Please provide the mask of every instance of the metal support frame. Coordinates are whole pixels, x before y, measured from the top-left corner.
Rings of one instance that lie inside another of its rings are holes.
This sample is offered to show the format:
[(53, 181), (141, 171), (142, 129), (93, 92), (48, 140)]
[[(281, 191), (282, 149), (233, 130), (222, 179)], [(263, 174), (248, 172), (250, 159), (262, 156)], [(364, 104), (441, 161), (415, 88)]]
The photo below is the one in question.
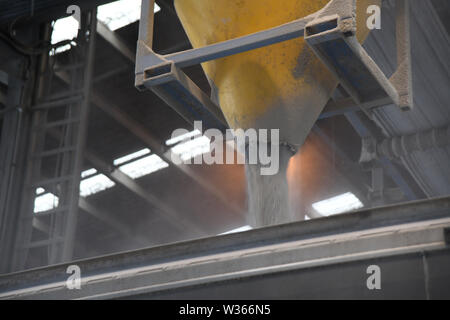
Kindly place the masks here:
[(72, 197), (77, 200), (71, 203), (70, 214), (66, 222), (67, 233), (63, 249), (62, 261), (68, 261), (72, 259), (74, 249), (77, 220), (77, 214), (79, 194), (79, 186), (81, 179), (80, 174), (83, 166), (84, 156), (84, 151), (86, 143), (86, 138), (88, 127), (89, 112), (91, 96), (92, 78), (94, 66), (95, 52), (95, 45), (97, 25), (97, 10), (96, 8), (90, 12), (89, 17), (90, 18), (88, 31), (89, 33), (89, 41), (86, 53), (86, 68), (84, 77), (83, 92), (85, 96), (81, 109), (80, 115), (79, 136), (76, 147), (74, 172), (76, 173), (74, 184), (76, 187), (72, 188)]
[(389, 80), (356, 39), (356, 19), (355, 14), (356, 0), (332, 0), (321, 10), (316, 13), (280, 26), (241, 37), (203, 47), (165, 55), (156, 54), (152, 49), (154, 11), (154, 0), (143, 0), (137, 49), (135, 86), (141, 90), (151, 89), (191, 124), (195, 120), (203, 120), (206, 124), (205, 129), (211, 126), (222, 129), (226, 123), (217, 105), (209, 98), (182, 72), (181, 68), (194, 65), (304, 36), (306, 42), (339, 81), (341, 87), (345, 89), (347, 96), (337, 101), (330, 101), (326, 108), (337, 109), (357, 106), (365, 111), (394, 103), (404, 111), (412, 107), (411, 63), (410, 59), (409, 4), (407, 0), (396, 1), (397, 11), (397, 36), (398, 70)]
[[(15, 238), (14, 252), (10, 267), (14, 270), (20, 270), (27, 267), (28, 260), (30, 250), (38, 248), (47, 250), (48, 264), (71, 260), (73, 253), (79, 203), (79, 193), (80, 175), (84, 159), (83, 153), (87, 129), (90, 100), (91, 81), (95, 48), (96, 25), (96, 10), (82, 13), (81, 29), (77, 37), (78, 45), (76, 50), (71, 51), (73, 60), (69, 66), (64, 66), (70, 75), (70, 85), (68, 91), (57, 95), (51, 95), (52, 81), (55, 72), (48, 53), (40, 55), (39, 73), (33, 93), (34, 97), (30, 109), (32, 123), (28, 145), (23, 194), (19, 220)], [(51, 221), (47, 225), (39, 220), (33, 210), (38, 186), (57, 196), (58, 200), (53, 209), (41, 213)], [(61, 128), (61, 134), (57, 142), (49, 143), (51, 132), (56, 128)], [(45, 241), (40, 241), (38, 235), (34, 233), (35, 229), (45, 232)], [(48, 39), (51, 34), (50, 24), (46, 24), (44, 36)], [(51, 168), (43, 166), (53, 161)]]
[[(235, 289), (243, 284), (248, 298), (268, 297), (266, 288), (271, 285), (274, 277), (285, 275), (284, 279), (293, 283), (294, 289), (291, 298), (303, 291), (304, 297), (311, 297), (311, 287), (318, 288), (322, 296), (334, 287), (336, 298), (343, 296), (343, 288), (352, 287), (355, 292), (360, 292), (359, 288), (366, 289), (366, 267), (374, 263), (383, 267), (386, 262), (393, 262), (395, 267), (383, 269), (383, 292), (390, 290), (397, 292), (400, 284), (410, 285), (409, 280), (424, 282), (425, 273), (413, 274), (420, 279), (413, 280), (401, 268), (389, 286), (387, 279), (390, 270), (399, 269), (397, 261), (403, 257), (410, 261), (405, 266), (412, 272), (418, 268), (408, 257), (414, 256), (431, 255), (442, 252), (440, 265), (429, 272), (437, 280), (430, 292), (438, 294), (450, 276), (447, 268), (442, 268), (442, 262), (448, 264), (448, 230), (450, 223), (450, 197), (362, 210), (341, 215), (252, 230), (247, 232), (202, 239), (90, 259), (77, 261), (83, 275), (80, 290), (66, 290), (67, 264), (47, 267), (8, 275), (0, 276), (0, 299), (97, 299), (138, 297), (150, 298), (165, 294), (169, 290), (173, 294), (197, 288), (209, 288), (218, 286), (240, 297), (246, 294)], [(355, 278), (346, 272), (348, 265), (357, 265), (360, 275)], [(332, 280), (324, 285), (323, 277), (317, 277), (317, 271), (328, 269), (327, 277)], [(276, 297), (281, 299), (286, 293), (286, 288), (277, 284)], [(299, 284), (302, 278), (313, 278), (305, 290)], [(261, 279), (258, 287), (250, 285), (254, 279)], [(210, 294), (217, 292), (222, 294), (223, 290), (206, 290)]]

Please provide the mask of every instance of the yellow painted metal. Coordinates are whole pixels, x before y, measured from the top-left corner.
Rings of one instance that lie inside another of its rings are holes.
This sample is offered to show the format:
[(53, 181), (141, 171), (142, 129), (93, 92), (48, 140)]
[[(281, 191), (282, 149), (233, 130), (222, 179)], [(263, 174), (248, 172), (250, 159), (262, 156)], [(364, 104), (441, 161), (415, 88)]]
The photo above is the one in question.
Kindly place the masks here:
[[(301, 145), (329, 99), (338, 82), (307, 46), (303, 38), (299, 38), (266, 47), (201, 64), (205, 72), (216, 92), (219, 103), (231, 128), (280, 129), (280, 140), (296, 146)], [(231, 39), (281, 25), (316, 12), (328, 4), (327, 0), (175, 0), (176, 11), (191, 42), (196, 48)], [(357, 0), (357, 38), (362, 42), (370, 32), (366, 26), (366, 8), (372, 4), (380, 5), (380, 0)]]

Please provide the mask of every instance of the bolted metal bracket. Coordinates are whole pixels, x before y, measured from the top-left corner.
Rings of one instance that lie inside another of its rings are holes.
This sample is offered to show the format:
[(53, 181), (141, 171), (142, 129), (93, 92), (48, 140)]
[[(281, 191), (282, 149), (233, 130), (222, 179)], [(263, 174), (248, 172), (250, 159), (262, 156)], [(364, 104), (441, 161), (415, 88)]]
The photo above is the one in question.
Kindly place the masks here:
[(331, 13), (329, 9), (320, 14), (305, 27), (305, 40), (315, 53), (339, 81), (340, 85), (347, 93), (349, 97), (334, 101), (332, 100), (326, 108), (330, 109), (349, 108), (355, 104), (367, 112), (370, 109), (390, 104), (395, 104), (403, 110), (408, 110), (412, 108), (412, 87), (410, 47), (410, 15), (409, 2), (405, 0), (398, 0), (396, 4), (397, 53), (398, 67), (393, 76), (389, 80), (357, 40), (355, 34), (355, 26), (356, 20), (354, 15), (350, 17), (343, 15), (331, 14), (327, 16), (326, 14)]

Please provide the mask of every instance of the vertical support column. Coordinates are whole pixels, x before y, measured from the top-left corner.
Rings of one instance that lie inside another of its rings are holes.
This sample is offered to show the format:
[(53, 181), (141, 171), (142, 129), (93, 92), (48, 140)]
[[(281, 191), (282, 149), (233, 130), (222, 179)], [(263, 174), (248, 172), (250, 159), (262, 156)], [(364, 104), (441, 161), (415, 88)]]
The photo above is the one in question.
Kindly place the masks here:
[(140, 42), (152, 49), (153, 41), (154, 17), (154, 8), (155, 0), (142, 0), (141, 11), (141, 16), (139, 28), (138, 46)]
[[(17, 216), (16, 223), (12, 226), (16, 229), (15, 234), (14, 243), (12, 244), (13, 252), (10, 263), (11, 272), (23, 269), (26, 265), (28, 253), (28, 249), (25, 245), (30, 242), (33, 235), (33, 212), (35, 193), (35, 189), (31, 189), (29, 183), (36, 173), (32, 170), (31, 163), (35, 166), (40, 166), (39, 159), (31, 159), (30, 153), (42, 147), (43, 144), (34, 133), (32, 128), (38, 121), (31, 110), (31, 106), (42, 98), (45, 92), (47, 86), (45, 72), (48, 61), (48, 54), (42, 54), (33, 59), (33, 65), (29, 67), (32, 76), (27, 85), (29, 89), (27, 101), (21, 101), (21, 109), (25, 110), (28, 121), (23, 127), (27, 129), (22, 134), (26, 135), (26, 142), (22, 151), (24, 157), (22, 171), (23, 173), (21, 178), (22, 188), (15, 213)], [(35, 37), (40, 40), (49, 40), (51, 35), (51, 24), (48, 23), (41, 28), (40, 24), (36, 24), (36, 33)]]
[(140, 87), (143, 91), (142, 83), (144, 79), (143, 71), (147, 63), (142, 61), (145, 57), (149, 55), (158, 61), (162, 60), (152, 52), (153, 41), (154, 19), (154, 8), (155, 0), (142, 0), (141, 7), (141, 16), (139, 26), (139, 30), (135, 63), (135, 71), (136, 77), (135, 82), (135, 86)]
[(70, 199), (68, 216), (65, 222), (65, 231), (62, 257), (62, 261), (68, 261), (72, 259), (73, 254), (76, 231), (78, 209), (80, 176), (84, 159), (84, 151), (86, 143), (86, 137), (88, 126), (92, 80), (93, 67), (94, 67), (95, 44), (97, 23), (97, 9), (95, 9), (85, 16), (86, 28), (82, 28), (83, 32), (89, 31), (85, 61), (86, 65), (83, 82), (84, 100), (82, 103), (80, 113), (80, 123), (78, 129), (78, 138), (76, 144), (76, 151), (75, 156), (73, 184), (72, 193)]
[(11, 258), (13, 253), (15, 233), (15, 228), (20, 222), (17, 214), (20, 206), (23, 183), (23, 173), (24, 169), (23, 156), (23, 148), (27, 135), (27, 114), (23, 112), (23, 106), (24, 84), (21, 78), (21, 74), (23, 69), (23, 59), (19, 58), (9, 64), (10, 70), (8, 73), (8, 89), (6, 107), (11, 110), (4, 114), (2, 130), (0, 137), (0, 273), (5, 273), (11, 271)]

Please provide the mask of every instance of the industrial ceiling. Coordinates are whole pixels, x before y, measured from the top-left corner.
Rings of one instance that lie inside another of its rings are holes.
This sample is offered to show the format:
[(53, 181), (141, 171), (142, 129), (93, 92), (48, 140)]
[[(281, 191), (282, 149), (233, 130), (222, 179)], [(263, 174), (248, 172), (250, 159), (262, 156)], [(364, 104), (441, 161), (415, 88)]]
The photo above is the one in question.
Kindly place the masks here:
[[(372, 120), (360, 111), (341, 114), (318, 121), (302, 150), (293, 160), (296, 165), (289, 179), (297, 181), (295, 205), (301, 220), (312, 203), (350, 190), (368, 207), (389, 203), (450, 195), (450, 142), (426, 148), (418, 148), (399, 157), (377, 159), (377, 164), (384, 172), (384, 203), (377, 202), (373, 195), (373, 163), (359, 164), (363, 138), (374, 140), (376, 144), (390, 138), (415, 134), (441, 128), (450, 128), (450, 90), (444, 84), (450, 83), (450, 69), (448, 58), (450, 53), (448, 1), (429, 1), (413, 0), (412, 5), (412, 54), (414, 109), (405, 113), (392, 106), (377, 109)], [(200, 230), (203, 236), (214, 235), (245, 225), (246, 197), (244, 168), (240, 165), (216, 166), (190, 166), (188, 173), (172, 166), (138, 179), (139, 190), (118, 184), (114, 187), (86, 198), (93, 205), (101, 209), (134, 236), (127, 236), (82, 210), (78, 224), (75, 257), (82, 258), (184, 240), (195, 237), (191, 229), (179, 228), (177, 219), (162, 219), (157, 209), (146, 200), (141, 191), (149, 194), (171, 207), (182, 219), (188, 220)], [(92, 101), (86, 150), (95, 152), (109, 166), (114, 159), (150, 146), (149, 142), (152, 138), (162, 146), (176, 128), (191, 128), (181, 117), (151, 92), (139, 92), (134, 86), (134, 61), (139, 21), (113, 32), (114, 42), (100, 34), (96, 44), (93, 91), (96, 98)], [(14, 21), (19, 25), (26, 23), (27, 19), (43, 19), (48, 9), (56, 18), (64, 16), (67, 3), (90, 7), (108, 2), (104, 1), (1, 1), (0, 6), (0, 25), (4, 26)], [(161, 10), (155, 16), (154, 48), (156, 52), (167, 53), (191, 48), (170, 0), (158, 0)], [(396, 61), (394, 31), (393, 1), (384, 1), (381, 30), (373, 33), (364, 46), (383, 71), (389, 75), (393, 73)], [(185, 71), (200, 88), (209, 93), (209, 85), (201, 67), (188, 67)], [(92, 167), (92, 163), (85, 161), (85, 169)], [(309, 163), (316, 163), (316, 167), (310, 167)]]

